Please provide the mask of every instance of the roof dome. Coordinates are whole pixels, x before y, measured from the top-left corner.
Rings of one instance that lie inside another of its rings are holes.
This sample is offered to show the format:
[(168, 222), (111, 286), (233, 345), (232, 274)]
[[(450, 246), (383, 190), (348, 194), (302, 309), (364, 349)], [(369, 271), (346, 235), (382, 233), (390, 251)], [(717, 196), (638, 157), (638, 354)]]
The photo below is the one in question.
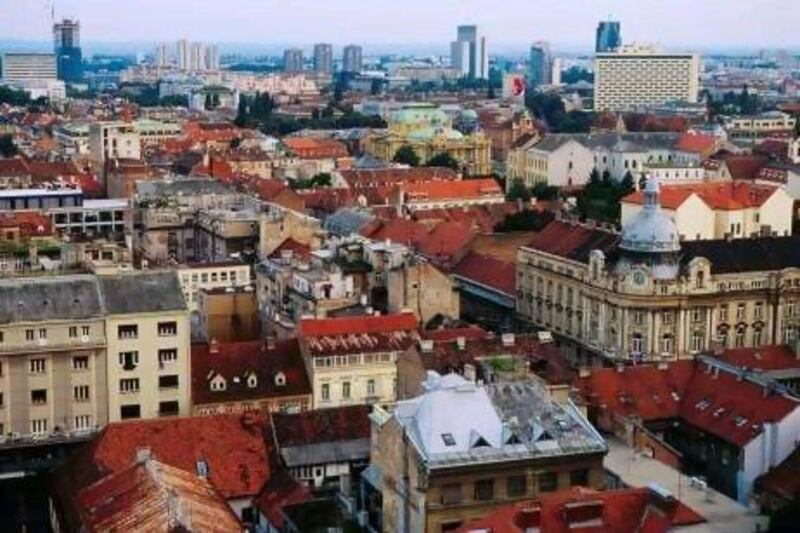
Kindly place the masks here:
[(680, 252), (680, 244), (678, 230), (673, 220), (662, 212), (659, 200), (659, 186), (655, 177), (647, 180), (644, 193), (645, 204), (642, 210), (638, 213), (624, 226), (619, 247), (627, 251), (649, 253)]

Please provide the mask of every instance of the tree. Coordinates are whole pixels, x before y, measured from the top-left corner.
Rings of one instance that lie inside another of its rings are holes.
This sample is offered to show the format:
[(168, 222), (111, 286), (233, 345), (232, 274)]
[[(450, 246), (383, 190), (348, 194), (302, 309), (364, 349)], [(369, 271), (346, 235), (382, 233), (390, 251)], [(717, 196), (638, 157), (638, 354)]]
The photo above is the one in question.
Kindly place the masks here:
[(559, 195), (559, 190), (557, 187), (549, 185), (543, 182), (538, 182), (531, 188), (531, 192), (532, 196), (539, 200), (543, 200), (543, 201), (556, 199)]
[(0, 104), (7, 103), (14, 106), (22, 106), (30, 104), (30, 98), (27, 92), (20, 90), (16, 90), (4, 85), (0, 85)]
[(510, 200), (515, 200), (520, 199), (525, 202), (528, 202), (532, 196), (530, 190), (526, 187), (524, 183), (520, 178), (515, 178), (512, 182), (509, 187), (507, 194), (507, 198)]
[(213, 106), (213, 101), (210, 93), (207, 93), (205, 96), (204, 109), (207, 110), (211, 110)]
[(540, 231), (555, 218), (554, 214), (549, 211), (538, 211), (526, 209), (519, 212), (511, 214), (506, 216), (503, 221), (495, 226), (495, 231), (499, 233), (521, 231)]
[(442, 152), (433, 156), (424, 166), (431, 167), (443, 167), (450, 168), (454, 170), (460, 170), (460, 164), (458, 160), (453, 157), (450, 153), (446, 152)]
[(595, 186), (600, 184), (600, 174), (596, 167), (594, 167), (591, 172), (588, 181), (588, 185), (593, 185)]
[(634, 179), (629, 169), (625, 174), (623, 178), (620, 182), (619, 186), (621, 190), (628, 194), (635, 190), (634, 185)]
[(18, 154), (18, 149), (14, 142), (12, 137), (10, 134), (0, 135), (0, 154), (4, 157), (10, 157), (14, 156)]
[(496, 94), (496, 90), (494, 86), (490, 86), (487, 93), (487, 98), (491, 100), (491, 99), (495, 99), (497, 98)]
[(370, 94), (374, 96), (374, 95), (378, 95), (382, 93), (383, 84), (382, 80), (378, 78), (373, 78), (371, 81)]
[(403, 145), (396, 152), (392, 160), (394, 162), (408, 165), (412, 167), (416, 167), (420, 165), (420, 159), (413, 147), (409, 145)]

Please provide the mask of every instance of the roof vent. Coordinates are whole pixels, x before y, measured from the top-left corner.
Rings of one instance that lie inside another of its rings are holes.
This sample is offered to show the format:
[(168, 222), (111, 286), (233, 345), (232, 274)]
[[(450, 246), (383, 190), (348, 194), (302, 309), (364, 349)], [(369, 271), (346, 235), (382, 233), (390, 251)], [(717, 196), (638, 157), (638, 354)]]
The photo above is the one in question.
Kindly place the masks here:
[(466, 338), (462, 336), (460, 336), (456, 338), (456, 344), (459, 350), (465, 350), (466, 346)]
[(209, 474), (208, 462), (204, 459), (199, 459), (196, 463), (196, 470), (199, 477), (203, 478), (207, 478)]
[(152, 456), (151, 448), (147, 447), (143, 447), (141, 448), (137, 448), (136, 453), (136, 462), (141, 463), (150, 460)]

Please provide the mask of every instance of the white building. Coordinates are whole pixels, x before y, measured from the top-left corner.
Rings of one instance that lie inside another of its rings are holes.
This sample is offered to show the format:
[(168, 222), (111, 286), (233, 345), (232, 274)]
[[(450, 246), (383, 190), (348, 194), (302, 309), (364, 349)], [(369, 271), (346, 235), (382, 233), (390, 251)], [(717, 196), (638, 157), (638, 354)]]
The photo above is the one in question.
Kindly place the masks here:
[(472, 79), (488, 79), (489, 71), (489, 56), (486, 37), (479, 32), (478, 26), (472, 25), (463, 25), (458, 27), (457, 40), (451, 43), (451, 61), (453, 68), (459, 71), (462, 76), (466, 76)]
[(250, 265), (238, 262), (221, 262), (219, 263), (187, 264), (179, 267), (179, 273), (181, 285), (189, 310), (193, 312), (199, 309), (199, 295), (202, 290), (220, 289), (250, 286)]
[(615, 52), (597, 54), (595, 61), (595, 76), (594, 105), (596, 110), (622, 111), (645, 105), (661, 104), (673, 101), (697, 103), (699, 87), (700, 60), (698, 54), (663, 53), (651, 47), (626, 46)]
[(56, 57), (54, 54), (32, 53), (4, 53), (2, 59), (2, 80), (7, 81), (48, 80), (57, 80), (57, 68)]
[(180, 70), (185, 71), (189, 70), (190, 60), (189, 42), (185, 39), (182, 39), (177, 42), (177, 52), (178, 66)]
[(141, 142), (139, 133), (133, 123), (121, 122), (98, 122), (91, 125), (89, 129), (89, 145), (90, 159), (95, 166), (96, 170), (102, 169), (106, 161), (114, 159), (140, 159), (141, 153)]

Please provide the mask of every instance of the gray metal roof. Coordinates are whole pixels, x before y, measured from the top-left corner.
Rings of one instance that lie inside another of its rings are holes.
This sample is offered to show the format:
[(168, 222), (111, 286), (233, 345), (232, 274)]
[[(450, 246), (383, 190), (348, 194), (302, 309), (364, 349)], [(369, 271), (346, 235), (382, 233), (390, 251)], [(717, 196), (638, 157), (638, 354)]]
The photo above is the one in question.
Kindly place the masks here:
[(180, 179), (155, 180), (141, 181), (137, 182), (137, 192), (140, 198), (154, 198), (166, 196), (187, 195), (185, 196), (211, 194), (225, 194), (234, 192), (230, 187), (214, 179), (206, 178), (178, 178)]
[(574, 140), (590, 150), (599, 149), (615, 150), (621, 152), (640, 152), (650, 150), (666, 150), (673, 149), (681, 134), (669, 132), (638, 132), (626, 133), (603, 132), (588, 134), (554, 134), (544, 136), (541, 141), (533, 145), (536, 149), (550, 152), (558, 149), (569, 141)]
[(150, 272), (128, 273), (111, 276), (98, 277), (106, 314), (126, 314), (144, 312), (173, 311), (186, 309), (186, 302), (179, 281), (177, 273), (172, 271)]
[(370, 440), (367, 438), (305, 445), (299, 446), (281, 446), (280, 453), (288, 468), (305, 465), (323, 464), (349, 462), (364, 460), (368, 460), (370, 455)]
[(86, 319), (103, 315), (103, 308), (95, 277), (90, 275), (65, 276), (42, 278), (16, 279), (8, 279), (0, 281), (0, 323), (31, 322), (47, 320), (69, 320)]

